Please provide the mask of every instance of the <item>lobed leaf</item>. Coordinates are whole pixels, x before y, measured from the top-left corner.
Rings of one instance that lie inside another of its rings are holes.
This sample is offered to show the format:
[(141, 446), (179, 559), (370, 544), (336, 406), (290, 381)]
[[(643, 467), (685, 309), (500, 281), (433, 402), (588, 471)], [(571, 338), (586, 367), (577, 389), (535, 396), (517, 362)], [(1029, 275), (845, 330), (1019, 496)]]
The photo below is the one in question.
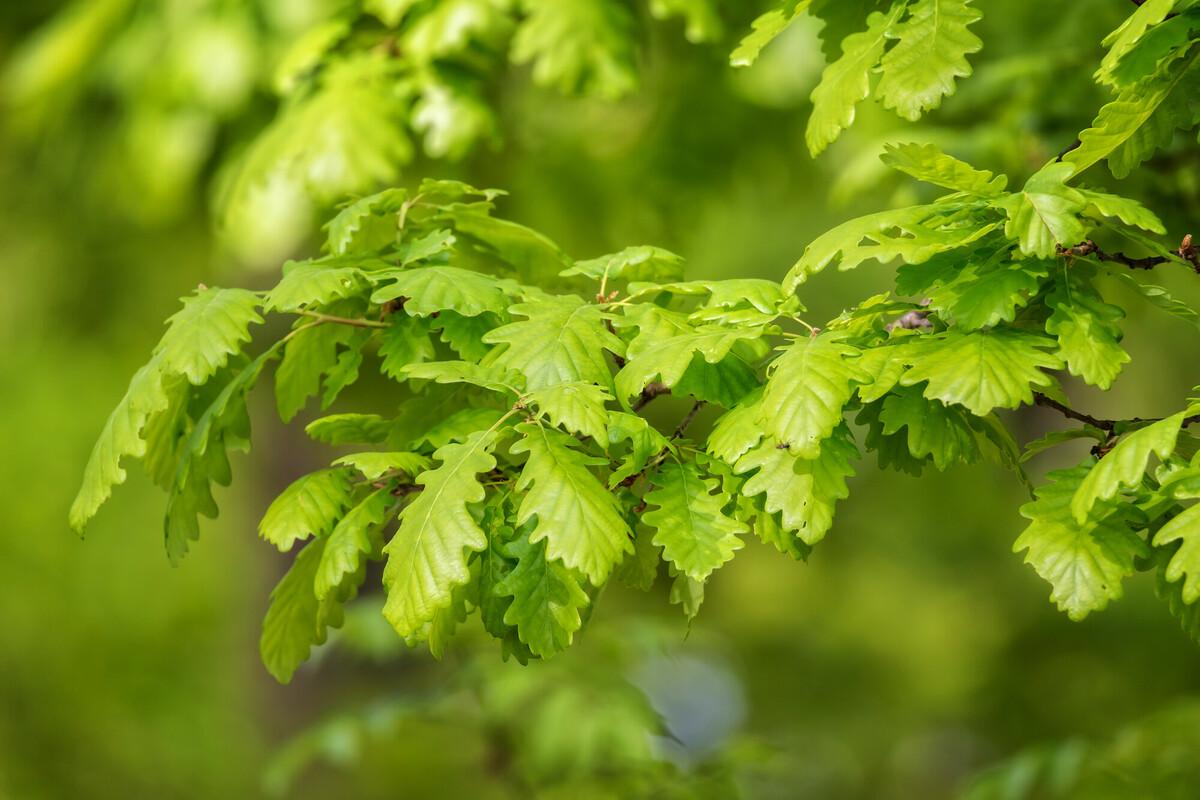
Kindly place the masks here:
[(328, 533), (351, 505), (353, 488), (345, 469), (326, 469), (305, 475), (293, 482), (271, 503), (259, 524), (259, 535), (282, 552), (290, 550), (296, 542), (313, 537), (321, 537)]
[(830, 340), (823, 335), (812, 338), (796, 340), (772, 366), (772, 373), (765, 387), (760, 409), (760, 421), (779, 442), (785, 444), (801, 458), (814, 458), (819, 455), (821, 444), (841, 422), (844, 408), (854, 394), (856, 384), (870, 383), (873, 378), (856, 363), (861, 352), (850, 345)]
[(168, 329), (154, 351), (161, 369), (166, 373), (184, 374), (193, 385), (202, 385), (227, 363), (230, 356), (241, 353), (243, 343), (250, 340), (249, 326), (263, 321), (257, 312), (260, 302), (257, 295), (247, 290), (237, 289), (202, 288), (195, 294), (183, 299), (183, 308), (168, 319)]
[(527, 390), (534, 391), (561, 383), (579, 382), (593, 383), (611, 391), (613, 383), (610, 368), (604, 354), (606, 350), (617, 355), (624, 355), (625, 345), (604, 326), (609, 316), (597, 306), (584, 303), (574, 296), (544, 299), (512, 306), (509, 310), (512, 315), (527, 318), (492, 330), (482, 338), (485, 343), (507, 345), (494, 359), (497, 365), (520, 372), (525, 376)]
[(943, 98), (954, 93), (956, 79), (970, 75), (973, 70), (965, 57), (982, 49), (982, 42), (968, 27), (982, 18), (982, 12), (970, 5), (971, 0), (917, 0), (908, 6), (908, 17), (886, 33), (898, 41), (882, 58), (880, 64), (881, 77), (877, 89), (880, 98), (884, 105), (910, 121), (917, 121), (924, 112), (939, 106)]
[(670, 562), (678, 572), (692, 580), (702, 582), (716, 569), (733, 558), (734, 553), (744, 545), (739, 535), (749, 531), (744, 524), (726, 515), (723, 509), (731, 502), (730, 495), (718, 489), (718, 480), (704, 476), (695, 462), (668, 458), (651, 476), (652, 490), (645, 495), (645, 503), (656, 508), (644, 512), (642, 520), (656, 532), (652, 542), (663, 548), (663, 557)]
[(833, 434), (822, 442), (819, 453), (813, 458), (799, 458), (769, 437), (738, 459), (733, 471), (743, 474), (756, 470), (742, 487), (742, 493), (749, 497), (764, 495), (764, 508), (768, 513), (781, 515), (783, 529), (796, 533), (804, 544), (810, 546), (820, 541), (831, 528), (836, 502), (849, 496), (846, 480), (856, 474), (850, 462), (859, 455), (850, 431), (843, 423), (836, 428)]
[(385, 486), (369, 494), (340, 519), (329, 535), (321, 556), (314, 581), (314, 590), (318, 600), (324, 602), (343, 586), (348, 577), (358, 574), (363, 567), (363, 559), (376, 552), (377, 544), (375, 540), (395, 499), (392, 495), (389, 487)]
[(1131, 487), (1140, 483), (1147, 469), (1152, 454), (1164, 460), (1174, 451), (1176, 440), (1186, 413), (1180, 412), (1127, 435), (1093, 467), (1079, 485), (1070, 505), (1071, 511), (1077, 521), (1082, 523), (1097, 503), (1112, 499), (1123, 488)]
[(504, 623), (515, 627), (519, 637), (533, 655), (543, 659), (569, 648), (574, 634), (583, 626), (580, 611), (588, 605), (589, 598), (576, 574), (560, 562), (547, 558), (547, 541), (533, 542), (528, 525), (505, 548), (506, 555), (517, 563), (495, 586), (494, 591), (499, 595), (513, 598), (503, 616)]
[(926, 346), (913, 351), (913, 365), (899, 381), (903, 386), (913, 386), (926, 381), (925, 397), (964, 406), (977, 416), (984, 416), (996, 408), (1013, 408), (1033, 402), (1033, 388), (1053, 386), (1053, 379), (1041, 370), (1061, 368), (1062, 364), (1058, 357), (1046, 351), (1054, 344), (1047, 337), (1007, 328), (968, 332), (952, 331), (931, 337)]
[(520, 505), (516, 521), (520, 526), (536, 518), (536, 524), (529, 538), (533, 545), (545, 540), (547, 558), (560, 560), (568, 567), (583, 572), (594, 585), (600, 586), (624, 554), (633, 550), (628, 527), (612, 494), (590, 471), (589, 467), (608, 463), (605, 459), (592, 457), (579, 450), (572, 437), (539, 424), (522, 423), (515, 428), (523, 436), (510, 448), (513, 454), (529, 454), (515, 488), (525, 493)]
[(905, 9), (905, 2), (894, 2), (887, 12), (874, 12), (867, 19), (867, 29), (843, 40), (841, 57), (827, 66), (811, 96), (813, 111), (806, 130), (806, 140), (810, 152), (815, 158), (840, 136), (841, 132), (854, 122), (856, 105), (869, 95), (871, 72), (880, 61), (893, 28), (899, 21)]
[(487, 546), (487, 540), (468, 506), (484, 499), (485, 491), (477, 476), (494, 468), (496, 462), (491, 453), (496, 441), (496, 432), (489, 430), (472, 433), (464, 442), (444, 445), (433, 455), (442, 465), (419, 475), (416, 481), (423, 489), (401, 513), (399, 529), (383, 549), (387, 559), (383, 579), (387, 595), (383, 614), (402, 637), (416, 637), (439, 611), (450, 605), (453, 590), (468, 581), (467, 553), (481, 551)]
[(87, 523), (111, 494), (112, 487), (123, 483), (127, 474), (121, 466), (121, 460), (126, 457), (141, 458), (146, 452), (145, 429), (149, 420), (155, 415), (168, 410), (169, 399), (165, 390), (159, 357), (155, 358), (135, 373), (124, 395), (108, 418), (92, 450), (85, 468), (81, 486), (70, 508), (69, 524), (77, 533), (82, 534)]
[(1103, 501), (1094, 505), (1081, 519), (1072, 511), (1074, 500), (1091, 470), (1086, 462), (1076, 468), (1049, 473), (1049, 483), (1037, 489), (1036, 500), (1023, 506), (1020, 513), (1031, 522), (1014, 544), (1014, 552), (1027, 551), (1025, 560), (1052, 586), (1051, 600), (1073, 620), (1081, 620), (1092, 611), (1100, 610), (1123, 595), (1122, 580), (1135, 572), (1135, 559), (1149, 556), (1148, 546), (1129, 526), (1118, 504)]

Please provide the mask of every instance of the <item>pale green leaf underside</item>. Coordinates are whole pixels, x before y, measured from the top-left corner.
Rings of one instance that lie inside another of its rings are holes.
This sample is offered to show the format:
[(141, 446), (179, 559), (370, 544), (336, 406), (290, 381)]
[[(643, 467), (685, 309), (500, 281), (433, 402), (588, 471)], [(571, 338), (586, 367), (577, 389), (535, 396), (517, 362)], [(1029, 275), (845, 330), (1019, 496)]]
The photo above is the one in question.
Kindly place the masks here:
[(1168, 457), (1173, 451), (1185, 414), (1181, 412), (1173, 416), (1147, 426), (1126, 436), (1096, 464), (1081, 482), (1070, 506), (1072, 513), (1077, 521), (1082, 523), (1097, 502), (1115, 497), (1120, 490), (1140, 483), (1148, 467), (1150, 457), (1154, 455), (1161, 459)]
[(135, 373), (125, 394), (107, 420), (94, 446), (86, 466), (81, 486), (72, 504), (69, 515), (70, 526), (81, 535), (87, 523), (109, 497), (113, 486), (122, 484), (127, 476), (120, 463), (123, 457), (141, 458), (147, 450), (143, 431), (152, 415), (167, 410), (169, 400), (164, 388), (158, 357)]
[(320, 537), (329, 532), (351, 502), (352, 488), (347, 470), (341, 469), (326, 469), (303, 476), (286, 488), (269, 506), (259, 525), (259, 535), (282, 552), (290, 550), (296, 542), (312, 537)]

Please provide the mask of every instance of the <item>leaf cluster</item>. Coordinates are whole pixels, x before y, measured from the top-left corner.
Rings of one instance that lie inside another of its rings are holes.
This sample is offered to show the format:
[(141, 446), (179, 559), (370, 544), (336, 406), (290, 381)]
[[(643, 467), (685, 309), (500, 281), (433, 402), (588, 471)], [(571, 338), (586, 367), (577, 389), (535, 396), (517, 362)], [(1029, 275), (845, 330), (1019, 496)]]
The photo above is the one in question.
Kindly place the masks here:
[[(262, 636), (263, 661), (286, 682), (362, 587), (370, 562), (382, 562), (383, 614), (401, 638), (440, 654), (461, 626), (474, 619), (516, 660), (546, 659), (572, 645), (610, 581), (649, 590), (662, 577), (689, 619), (699, 611), (707, 584), (752, 537), (802, 560), (830, 531), (864, 450), (883, 466), (915, 475), (991, 459), (1027, 482), (1021, 463), (1042, 450), (1079, 439), (1095, 439), (1091, 454), (1074, 468), (1052, 472), (1021, 512), (1030, 522), (1014, 546), (1052, 587), (1051, 600), (1077, 620), (1121, 597), (1123, 580), (1139, 570), (1157, 569), (1163, 600), (1195, 637), (1200, 582), (1200, 442), (1188, 430), (1200, 409), (1192, 400), (1164, 420), (1102, 420), (1072, 409), (1060, 383), (1068, 376), (1108, 390), (1130, 358), (1121, 346), (1124, 310), (1104, 296), (1110, 276), (1132, 284), (1154, 305), (1195, 322), (1192, 308), (1123, 273), (1128, 266), (1194, 267), (1190, 244), (1171, 250), (1158, 216), (1133, 199), (1088, 187), (1079, 178), (1102, 136), (1085, 131), (1080, 147), (1040, 168), (1019, 187), (928, 145), (894, 145), (883, 156), (888, 167), (942, 191), (935, 200), (853, 219), (814, 239), (782, 280), (686, 280), (680, 256), (647, 245), (577, 262), (539, 232), (494, 215), (497, 192), (450, 181), (425, 181), (416, 192), (389, 189), (348, 202), (327, 224), (323, 255), (285, 265), (279, 284), (265, 292), (202, 288), (187, 299), (101, 432), (69, 518), (80, 532), (136, 458), (168, 493), (164, 538), (171, 558), (180, 559), (199, 534), (198, 516), (217, 516), (212, 486), (231, 482), (229, 451), (250, 446), (246, 396), (272, 363), (278, 415), (287, 423), (319, 396), (321, 407), (350, 406), (307, 424), (313, 440), (353, 450), (289, 486), (264, 514), (259, 533), (281, 551), (301, 550), (273, 594)], [(857, 98), (862, 74), (880, 65), (880, 95), (899, 108), (923, 109), (949, 91), (968, 43), (966, 2), (915, 0), (871, 11), (866, 32), (849, 33), (817, 92)], [(1192, 3), (1147, 0), (1111, 38), (1098, 79), (1154, 99), (1148, 81), (1190, 66)], [(893, 286), (816, 327), (796, 293), (825, 268), (853, 269), (869, 261), (898, 265)], [(556, 10), (531, 1), (521, 52), (576, 84), (586, 72), (573, 55), (553, 50)], [(1038, 403), (1081, 423), (1020, 448), (1000, 414)], [(366, 368), (377, 369), (395, 388), (393, 406), (362, 408), (348, 392)], [(295, 317), (290, 330), (253, 354), (247, 346), (265, 314)], [(644, 409), (666, 395), (688, 410), (672, 425)], [(1119, 143), (1103, 153), (1115, 171), (1141, 160)], [(1136, 258), (1101, 249), (1097, 241), (1125, 241), (1147, 253)], [(779, 26), (772, 17), (759, 23), (744, 60)], [(806, 9), (833, 15), (833, 3), (785, 5), (784, 21)], [(1151, 113), (1137, 129), (1164, 131)], [(562, 5), (586, 16), (587, 2)]]

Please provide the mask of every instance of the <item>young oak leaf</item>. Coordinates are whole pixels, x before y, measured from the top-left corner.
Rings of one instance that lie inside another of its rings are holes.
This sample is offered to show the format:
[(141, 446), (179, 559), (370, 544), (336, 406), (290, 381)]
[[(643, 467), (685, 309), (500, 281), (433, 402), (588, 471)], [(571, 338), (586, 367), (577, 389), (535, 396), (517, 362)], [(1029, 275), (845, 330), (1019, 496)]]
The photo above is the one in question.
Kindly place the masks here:
[(282, 552), (290, 550), (296, 542), (312, 537), (321, 537), (331, 530), (352, 502), (352, 487), (347, 469), (325, 469), (302, 476), (291, 484), (271, 503), (259, 524), (259, 535)]
[(429, 335), (428, 325), (425, 320), (403, 314), (393, 314), (388, 327), (383, 329), (380, 334), (379, 355), (381, 359), (380, 368), (382, 373), (394, 380), (401, 381), (405, 379), (403, 369), (407, 366), (431, 360), (435, 357), (436, 351)]
[(1123, 334), (1116, 322), (1125, 316), (1120, 307), (1105, 302), (1090, 282), (1071, 280), (1069, 285), (1061, 285), (1046, 297), (1046, 304), (1053, 310), (1045, 325), (1046, 332), (1057, 338), (1059, 355), (1063, 358), (1070, 373), (1106, 391), (1132, 357), (1119, 345)]
[(415, 482), (423, 487), (414, 501), (401, 512), (399, 528), (383, 550), (387, 558), (383, 579), (387, 595), (383, 614), (402, 637), (418, 636), (438, 611), (450, 605), (453, 590), (468, 581), (467, 553), (483, 550), (487, 545), (486, 538), (468, 507), (485, 499), (485, 491), (477, 476), (494, 468), (497, 463), (491, 452), (498, 436), (494, 430), (472, 433), (464, 442), (446, 444), (434, 454), (441, 466), (420, 475)]
[(353, 468), (369, 480), (375, 481), (390, 473), (398, 472), (414, 477), (429, 469), (430, 462), (427, 456), (411, 452), (376, 452), (372, 451), (346, 455), (336, 460), (333, 464)]
[(1122, 60), (1142, 39), (1146, 34), (1165, 20), (1177, 4), (1177, 0), (1143, 0), (1121, 25), (1101, 41), (1108, 49), (1094, 77), (1101, 83), (1112, 83), (1112, 77)]
[(340, 588), (348, 576), (358, 573), (362, 566), (364, 557), (369, 557), (378, 545), (375, 540), (386, 519), (388, 510), (395, 500), (390, 491), (390, 487), (386, 486), (370, 494), (353, 508), (338, 522), (329, 535), (314, 579), (314, 589), (318, 600), (324, 601)]
[(320, 261), (304, 262), (290, 262), (284, 266), (282, 279), (268, 294), (264, 303), (264, 309), (288, 312), (297, 311), (307, 307), (324, 305), (366, 292), (367, 284), (363, 279), (361, 270), (354, 266), (333, 266), (341, 259), (329, 259), (334, 264), (327, 264)]
[(647, 305), (629, 320), (638, 326), (640, 332), (629, 345), (626, 354), (627, 362), (616, 377), (617, 396), (624, 403), (639, 393), (656, 378), (668, 388), (677, 387), (691, 370), (709, 372), (709, 376), (692, 375), (696, 379), (689, 384), (703, 395), (700, 399), (718, 399), (707, 395), (718, 395), (727, 400), (728, 393), (717, 387), (710, 390), (700, 382), (705, 377), (717, 380), (722, 379), (696, 362), (698, 358), (710, 365), (719, 365), (731, 356), (736, 362), (739, 358), (734, 348), (740, 342), (758, 339), (763, 335), (761, 329), (750, 327), (732, 328), (719, 325), (692, 326), (685, 316)]
[(154, 351), (164, 372), (184, 374), (193, 385), (202, 385), (227, 363), (230, 356), (240, 353), (243, 343), (250, 340), (249, 326), (264, 322), (257, 312), (261, 302), (255, 293), (242, 289), (202, 288), (195, 294), (183, 299), (183, 308), (167, 320), (169, 327)]
[(761, 403), (763, 391), (761, 387), (748, 395), (737, 405), (718, 418), (708, 438), (706, 452), (719, 458), (731, 467), (735, 466), (740, 458), (765, 436), (760, 420), (762, 416)]
[(518, 510), (517, 525), (523, 525), (536, 517), (536, 525), (530, 536), (531, 543), (547, 542), (546, 557), (561, 560), (566, 566), (583, 572), (594, 585), (600, 586), (625, 553), (633, 551), (629, 530), (614, 496), (590, 471), (589, 467), (607, 464), (607, 460), (590, 456), (578, 449), (576, 439), (540, 424), (522, 423), (515, 428), (522, 436), (509, 451), (516, 455), (527, 453), (528, 457), (516, 485), (516, 490), (526, 492)]
[(1071, 512), (1080, 524), (1086, 520), (1093, 507), (1099, 502), (1111, 499), (1124, 487), (1130, 487), (1140, 483), (1148, 467), (1150, 456), (1155, 455), (1160, 459), (1166, 459), (1173, 452), (1186, 412), (1180, 412), (1127, 435), (1098, 462), (1079, 483), (1078, 488), (1070, 504)]
[(1186, 604), (1193, 604), (1200, 596), (1200, 505), (1191, 505), (1165, 524), (1154, 536), (1153, 543), (1156, 547), (1165, 547), (1174, 542), (1180, 542), (1165, 568), (1163, 575), (1166, 581), (1173, 583), (1184, 579), (1180, 589), (1182, 601)]
[(843, 410), (853, 395), (857, 384), (866, 384), (872, 382), (872, 376), (857, 364), (860, 351), (853, 346), (820, 336), (795, 341), (774, 364), (765, 388), (760, 409), (760, 421), (779, 442), (784, 443), (801, 458), (814, 458), (819, 455), (821, 442), (829, 436), (842, 420)]
[(1023, 506), (1019, 512), (1031, 522), (1014, 544), (1014, 553), (1027, 549), (1026, 560), (1052, 587), (1051, 600), (1073, 620), (1081, 620), (1092, 611), (1103, 609), (1109, 601), (1119, 599), (1123, 595), (1122, 580), (1135, 572), (1135, 559), (1150, 555), (1148, 546), (1130, 527), (1119, 504), (1108, 501), (1097, 502), (1080, 520), (1073, 512), (1074, 499), (1090, 471), (1086, 463), (1074, 468), (1049, 473), (1049, 483), (1036, 489), (1036, 500)]
[(629, 451), (622, 459), (621, 463), (610, 475), (608, 483), (611, 489), (627, 479), (642, 472), (653, 458), (664, 450), (672, 447), (670, 441), (642, 417), (630, 413), (609, 411), (607, 423), (608, 444), (610, 448), (624, 441), (629, 441)]
[(784, 279), (783, 290), (791, 294), (812, 275), (833, 264), (841, 271), (850, 270), (869, 260), (885, 263), (897, 258), (909, 264), (921, 263), (940, 253), (958, 250), (982, 238), (998, 228), (1001, 223), (974, 216), (978, 203), (939, 202), (883, 211), (854, 219), (833, 228), (812, 241)]
[(357, 369), (361, 362), (360, 350), (369, 336), (369, 331), (341, 325), (327, 324), (297, 330), (285, 344), (284, 356), (275, 373), (275, 392), (277, 411), (282, 421), (289, 422), (305, 407), (311, 397), (319, 393), (324, 382), (327, 400), (336, 396), (340, 389), (357, 377)]
[(980, 454), (974, 431), (970, 424), (971, 418), (961, 406), (945, 405), (939, 401), (925, 399), (917, 388), (907, 388), (888, 395), (884, 400), (880, 418), (883, 425), (883, 435), (891, 436), (905, 429), (910, 453), (917, 459), (930, 458), (938, 470), (944, 471), (956, 463), (971, 463), (977, 460)]
[(447, 344), (465, 360), (472, 361), (481, 361), (491, 349), (483, 340), (484, 335), (498, 326), (497, 318), (491, 314), (483, 314), (473, 317), (467, 317), (452, 311), (445, 311), (438, 314), (437, 319), (431, 322), (431, 327), (440, 332), (442, 341)]
[(636, 246), (627, 248), (616, 253), (576, 262), (570, 267), (560, 272), (562, 277), (582, 276), (598, 281), (647, 281), (656, 282), (681, 280), (683, 276), (683, 258), (675, 253), (653, 246)]
[(988, 197), (1001, 195), (1008, 181), (1005, 176), (978, 169), (941, 151), (937, 146), (930, 144), (903, 143), (885, 145), (885, 152), (880, 158), (886, 165), (918, 180), (955, 191)]
[(1037, 294), (1041, 284), (1048, 274), (1048, 262), (1031, 259), (1009, 261), (1005, 253), (1001, 251), (984, 261), (968, 261), (947, 281), (941, 283), (928, 292), (931, 307), (937, 310), (942, 317), (965, 329), (978, 329), (991, 327), (1003, 322), (1013, 322), (1018, 309), (1028, 304)]
[(1177, 129), (1190, 129), (1195, 121), (1192, 110), (1200, 99), (1200, 47), (1194, 45), (1181, 49), (1164, 61), (1152, 75), (1122, 90), (1113, 101), (1102, 107), (1092, 125), (1078, 136), (1081, 144), (1063, 157), (1077, 175), (1105, 158), (1114, 177), (1124, 178), (1160, 148), (1170, 143)]
[(493, 589), (497, 594), (512, 599), (503, 616), (504, 623), (515, 627), (520, 639), (536, 657), (547, 658), (570, 647), (574, 634), (583, 626), (580, 611), (588, 605), (589, 597), (581, 585), (581, 578), (559, 561), (548, 558), (546, 540), (532, 541), (529, 526), (525, 526), (514, 540), (507, 544), (504, 552), (517, 563)]
[(313, 646), (324, 643), (329, 627), (339, 627), (342, 622), (343, 603), (356, 593), (361, 573), (341, 587), (338, 592), (319, 599), (314, 590), (314, 583), (328, 539), (320, 538), (310, 542), (299, 552), (290, 568), (271, 593), (271, 601), (264, 619), (260, 641), (261, 658), (268, 671), (281, 683), (289, 683), (296, 670), (309, 656)]
[(212, 494), (212, 483), (228, 486), (233, 478), (228, 458), (228, 449), (250, 450), (250, 418), (245, 399), (267, 363), (278, 356), (279, 342), (237, 371), (200, 415), (181, 449), (169, 492), (164, 525), (164, 538), (168, 556), (172, 563), (178, 563), (187, 552), (189, 542), (199, 538), (198, 516), (202, 514), (211, 519), (218, 515), (218, 508)]
[(1047, 351), (1054, 343), (1047, 337), (1007, 328), (995, 328), (990, 330), (965, 332), (953, 331), (929, 337), (924, 347), (915, 349), (912, 355), (912, 367), (899, 379), (902, 386), (913, 386), (926, 381), (925, 397), (963, 406), (977, 416), (984, 416), (996, 408), (1013, 408), (1033, 402), (1033, 387), (1050, 387), (1054, 380), (1040, 370), (1061, 368), (1061, 359)]
[(781, 35), (799, 15), (811, 5), (812, 0), (785, 0), (779, 7), (765, 12), (751, 22), (751, 31), (743, 37), (730, 55), (730, 65), (734, 67), (748, 67), (755, 63), (764, 48)]
[(1088, 199), (1079, 190), (1064, 183), (1074, 175), (1074, 169), (1069, 163), (1051, 162), (1029, 178), (1022, 189), (996, 201), (996, 205), (1007, 213), (1005, 235), (1018, 242), (1022, 253), (1048, 259), (1054, 257), (1059, 246), (1072, 247), (1086, 238), (1087, 229), (1079, 217), (1088, 206)]
[(642, 520), (656, 532), (652, 543), (663, 547), (663, 556), (681, 574), (701, 583), (715, 570), (733, 558), (735, 552), (744, 545), (739, 535), (749, 531), (746, 525), (726, 515), (723, 510), (730, 502), (731, 496), (718, 488), (719, 480), (704, 476), (695, 462), (669, 458), (652, 474), (651, 481), (654, 488), (645, 495), (645, 503), (656, 507), (643, 514)]
[(1164, 547), (1153, 547), (1152, 551), (1157, 568), (1155, 578), (1155, 595), (1167, 605), (1169, 613), (1179, 621), (1181, 627), (1193, 642), (1200, 643), (1200, 603), (1186, 603), (1183, 596), (1184, 582), (1179, 580), (1168, 580), (1167, 572), (1181, 545), (1174, 546), (1168, 545)]
[(396, 228), (394, 214), (400, 210), (407, 199), (407, 190), (392, 188), (360, 198), (348, 204), (324, 226), (327, 234), (325, 247), (335, 256), (343, 255), (354, 249), (360, 249), (366, 239), (372, 244), (382, 245), (395, 240)]
[(401, 376), (408, 379), (432, 380), (441, 384), (450, 384), (465, 383), (500, 393), (520, 395), (521, 375), (494, 364), (483, 365), (465, 361), (412, 363), (401, 369)]
[(1166, 232), (1164, 224), (1155, 214), (1136, 200), (1094, 190), (1080, 188), (1080, 192), (1089, 205), (1087, 210), (1089, 214), (1118, 219), (1125, 224), (1156, 234), (1162, 235)]
[(904, 13), (906, 3), (896, 2), (885, 12), (874, 12), (867, 19), (867, 28), (862, 32), (849, 36), (842, 42), (842, 56), (826, 67), (818, 84), (811, 96), (813, 111), (806, 130), (806, 140), (810, 153), (815, 157), (840, 136), (841, 132), (854, 122), (856, 105), (869, 95), (871, 72), (879, 62), (887, 45), (890, 33)]
[(499, 590), (501, 585), (516, 566), (517, 559), (509, 554), (508, 545), (517, 535), (511, 523), (510, 505), (506, 497), (499, 497), (484, 506), (481, 525), (488, 539), (488, 546), (478, 557), (475, 604), (479, 606), (481, 622), (488, 633), (501, 642), (503, 657), (515, 656), (520, 663), (527, 663), (532, 654), (520, 638), (514, 626), (504, 620), (513, 600), (512, 596), (502, 594)]
[(803, 543), (810, 546), (820, 541), (831, 527), (837, 501), (850, 496), (846, 481), (855, 474), (851, 461), (860, 455), (850, 432), (843, 422), (821, 445), (819, 455), (810, 459), (800, 458), (768, 437), (740, 458), (733, 470), (739, 474), (752, 473), (742, 488), (742, 493), (749, 497), (764, 495), (764, 509), (771, 514), (780, 513), (784, 530), (795, 532)]
[(677, 571), (672, 564), (670, 571), (672, 582), (668, 597), (671, 604), (679, 605), (689, 622), (697, 616), (705, 596), (705, 582), (694, 578), (681, 571)]
[(377, 444), (385, 441), (392, 426), (391, 422), (379, 415), (347, 413), (330, 415), (314, 420), (305, 427), (306, 434), (315, 441), (331, 445), (364, 444)]
[(427, 266), (412, 269), (379, 271), (371, 276), (377, 281), (389, 280), (371, 293), (371, 303), (382, 304), (404, 297), (404, 312), (417, 317), (427, 317), (439, 312), (449, 310), (466, 317), (474, 317), (489, 312), (503, 315), (509, 305), (504, 282), (489, 275), (451, 266)]
[(147, 424), (154, 416), (167, 410), (169, 404), (158, 356), (135, 373), (126, 392), (107, 420), (93, 448), (85, 468), (81, 486), (70, 508), (69, 523), (73, 530), (82, 535), (87, 523), (111, 494), (112, 487), (123, 483), (127, 475), (121, 464), (122, 457), (140, 458), (145, 455), (147, 446), (144, 433)]
[(604, 354), (606, 350), (618, 355), (624, 355), (625, 344), (604, 325), (610, 316), (594, 304), (586, 304), (576, 296), (548, 297), (536, 301), (512, 306), (509, 310), (512, 315), (526, 318), (492, 330), (482, 338), (485, 343), (507, 345), (495, 358), (496, 365), (522, 372), (526, 379), (526, 389), (533, 391), (561, 383), (576, 382), (592, 383), (611, 390), (612, 380), (610, 368)]
[(562, 427), (571, 432), (587, 436), (604, 445), (608, 438), (606, 427), (609, 413), (604, 406), (614, 398), (603, 387), (583, 382), (572, 382), (550, 386), (527, 394), (525, 401), (535, 407), (550, 420), (553, 425)]
[(970, 75), (973, 70), (965, 57), (982, 49), (982, 42), (968, 27), (982, 18), (982, 12), (970, 5), (971, 0), (918, 0), (910, 5), (908, 19), (887, 32), (888, 37), (899, 40), (883, 57), (880, 63), (881, 76), (877, 89), (879, 97), (885, 106), (911, 122), (918, 120), (923, 113), (940, 105), (943, 97), (954, 94), (956, 79)]

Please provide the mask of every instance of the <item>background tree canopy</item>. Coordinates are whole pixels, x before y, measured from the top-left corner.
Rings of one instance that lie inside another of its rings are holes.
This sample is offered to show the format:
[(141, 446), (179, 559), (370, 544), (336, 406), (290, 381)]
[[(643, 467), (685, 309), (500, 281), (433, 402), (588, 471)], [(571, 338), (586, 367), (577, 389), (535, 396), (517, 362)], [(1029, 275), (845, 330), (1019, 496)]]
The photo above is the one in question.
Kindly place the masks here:
[(4, 363), (8, 530), (0, 563), (8, 646), (0, 650), (0, 793), (17, 797), (395, 796), (576, 797), (1191, 797), (1197, 775), (1195, 490), (1196, 271), (1199, 8), (1186, 0), (1054, 4), (1005, 0), (804, 0), (758, 6), (715, 0), (80, 0), (0, 9), (3, 237), (11, 263)]

